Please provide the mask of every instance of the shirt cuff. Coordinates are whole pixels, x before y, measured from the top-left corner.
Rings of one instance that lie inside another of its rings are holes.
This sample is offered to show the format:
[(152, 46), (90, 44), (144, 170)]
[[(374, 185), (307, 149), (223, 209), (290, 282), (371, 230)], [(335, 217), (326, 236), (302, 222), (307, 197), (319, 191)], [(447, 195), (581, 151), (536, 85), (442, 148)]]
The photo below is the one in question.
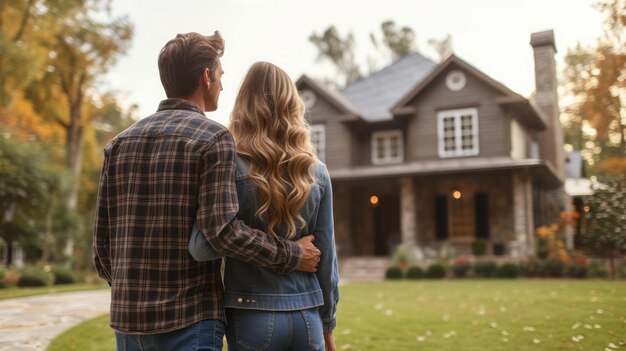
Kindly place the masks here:
[(286, 240), (286, 246), (288, 257), (284, 269), (283, 274), (285, 274), (294, 271), (298, 267), (300, 263), (303, 258), (303, 252), (298, 242)]
[(336, 327), (336, 320), (334, 317), (333, 319), (326, 321), (323, 322), (323, 332), (328, 332), (333, 331)]

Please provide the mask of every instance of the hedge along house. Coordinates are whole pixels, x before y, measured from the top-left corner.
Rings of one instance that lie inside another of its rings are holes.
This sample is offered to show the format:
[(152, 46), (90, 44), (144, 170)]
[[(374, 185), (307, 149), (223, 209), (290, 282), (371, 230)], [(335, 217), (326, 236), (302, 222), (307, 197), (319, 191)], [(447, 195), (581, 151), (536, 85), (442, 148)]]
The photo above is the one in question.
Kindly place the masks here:
[(338, 91), (334, 91), (303, 75), (296, 83), (308, 109), (312, 139), (319, 156), (328, 166), (333, 183), (336, 240), (340, 257), (388, 256), (398, 246), (414, 249), (429, 256), (445, 248), (456, 254), (471, 254), (472, 243), (479, 241), (486, 243), (487, 253), (509, 257), (521, 257), (533, 253), (535, 227), (555, 222), (564, 205), (563, 187), (564, 175), (562, 131), (560, 127), (554, 56), (556, 52), (552, 30), (531, 34), (531, 44), (534, 51), (536, 90), (534, 101), (522, 97), (455, 55), (438, 64), (417, 53), (405, 56), (389, 66)]

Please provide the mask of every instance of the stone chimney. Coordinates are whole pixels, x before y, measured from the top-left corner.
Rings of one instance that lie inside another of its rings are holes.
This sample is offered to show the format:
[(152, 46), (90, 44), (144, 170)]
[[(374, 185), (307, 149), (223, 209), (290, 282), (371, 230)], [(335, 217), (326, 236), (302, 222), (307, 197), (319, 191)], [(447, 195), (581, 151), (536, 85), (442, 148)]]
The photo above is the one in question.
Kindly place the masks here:
[(546, 122), (547, 126), (546, 130), (540, 133), (538, 138), (541, 158), (546, 160), (552, 164), (560, 177), (565, 178), (565, 171), (563, 133), (560, 122), (560, 114), (558, 102), (555, 56), (556, 50), (553, 30), (532, 33), (530, 43), (533, 48), (534, 54), (535, 72), (536, 92), (535, 103), (547, 118)]

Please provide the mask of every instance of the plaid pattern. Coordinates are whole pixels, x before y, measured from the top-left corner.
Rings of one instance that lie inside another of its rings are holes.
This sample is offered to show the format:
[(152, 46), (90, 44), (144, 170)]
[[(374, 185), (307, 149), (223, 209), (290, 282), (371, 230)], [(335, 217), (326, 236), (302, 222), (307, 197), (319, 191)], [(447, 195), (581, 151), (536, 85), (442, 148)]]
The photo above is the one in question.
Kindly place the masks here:
[(235, 178), (236, 172), (234, 143), (231, 135), (223, 126), (206, 118), (200, 108), (191, 102), (179, 99), (168, 99), (161, 102), (157, 113), (141, 120), (111, 140), (103, 151), (105, 155), (99, 188), (94, 234), (94, 264), (101, 277), (108, 281), (112, 288), (111, 325), (115, 330), (130, 334), (148, 334), (172, 331), (206, 319), (225, 319), (223, 308), (223, 288), (220, 272), (221, 260), (206, 262), (196, 262), (188, 252), (188, 244), (193, 223), (196, 218), (202, 231), (213, 247), (222, 254), (269, 268), (282, 274), (295, 269), (302, 253), (297, 243), (272, 236), (251, 229), (235, 218), (238, 208)]

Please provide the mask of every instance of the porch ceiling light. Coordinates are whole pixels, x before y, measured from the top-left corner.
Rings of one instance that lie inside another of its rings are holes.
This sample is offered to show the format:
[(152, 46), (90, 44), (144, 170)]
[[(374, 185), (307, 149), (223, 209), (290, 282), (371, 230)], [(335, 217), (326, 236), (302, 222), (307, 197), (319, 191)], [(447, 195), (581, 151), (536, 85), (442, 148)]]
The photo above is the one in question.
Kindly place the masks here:
[(379, 201), (378, 197), (376, 195), (372, 195), (370, 198), (370, 204), (374, 207), (378, 205)]
[(453, 198), (456, 199), (460, 199), (462, 195), (461, 191), (457, 190), (454, 190), (452, 194)]

